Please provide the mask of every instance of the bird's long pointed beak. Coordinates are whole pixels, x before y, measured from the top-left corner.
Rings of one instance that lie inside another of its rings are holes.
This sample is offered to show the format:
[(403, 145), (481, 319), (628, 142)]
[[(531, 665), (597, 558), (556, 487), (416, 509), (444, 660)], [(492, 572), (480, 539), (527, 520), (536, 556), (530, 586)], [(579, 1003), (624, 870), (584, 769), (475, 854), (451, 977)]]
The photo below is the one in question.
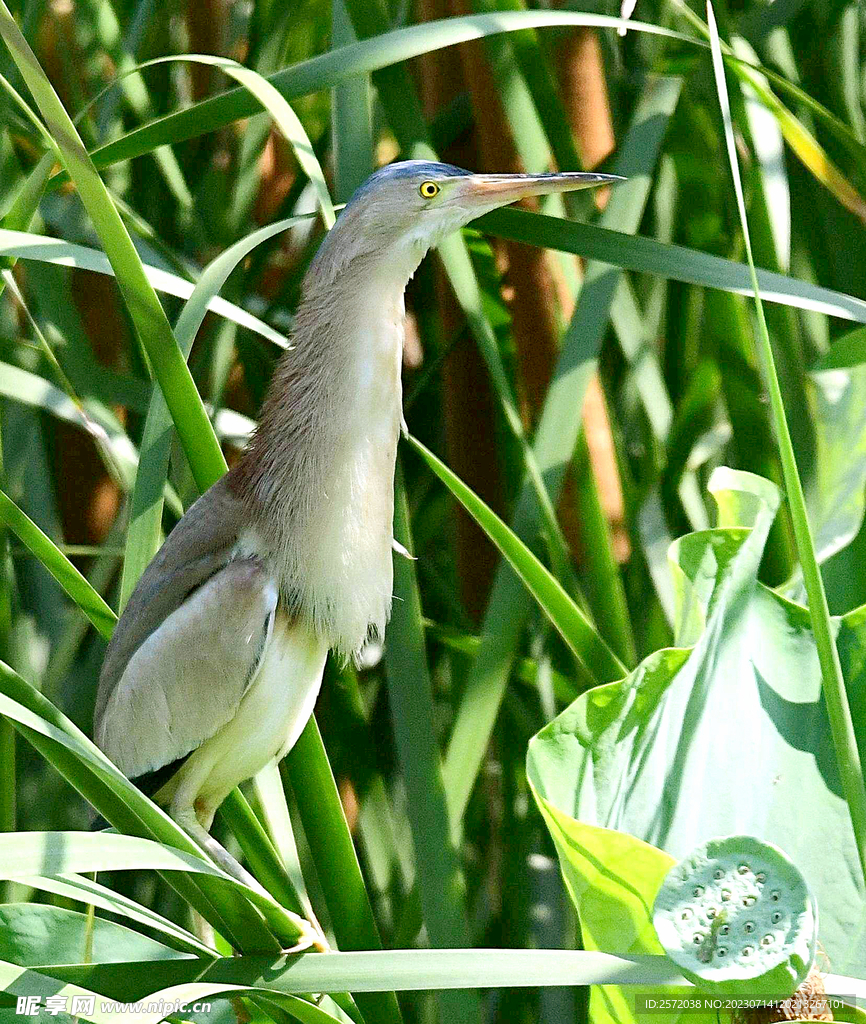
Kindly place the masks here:
[(477, 201), (479, 205), (495, 204), (505, 205), (525, 197), (567, 192), (608, 184), (618, 183), (627, 179), (617, 175), (585, 172), (565, 172), (534, 175), (520, 174), (473, 174), (461, 181), (461, 199)]

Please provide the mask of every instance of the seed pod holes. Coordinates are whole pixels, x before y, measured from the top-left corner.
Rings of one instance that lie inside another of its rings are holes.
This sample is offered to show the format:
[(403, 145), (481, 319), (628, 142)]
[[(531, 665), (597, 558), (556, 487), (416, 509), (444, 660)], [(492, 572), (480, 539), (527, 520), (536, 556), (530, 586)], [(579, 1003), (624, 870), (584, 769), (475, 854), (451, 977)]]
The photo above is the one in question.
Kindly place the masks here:
[[(806, 977), (814, 959), (816, 940), (816, 907), (800, 872), (781, 850), (746, 835), (710, 840), (669, 871), (655, 899), (653, 920), (660, 943), (685, 976), (701, 988), (746, 996), (768, 991), (791, 991)], [(773, 888), (764, 887), (769, 877)]]

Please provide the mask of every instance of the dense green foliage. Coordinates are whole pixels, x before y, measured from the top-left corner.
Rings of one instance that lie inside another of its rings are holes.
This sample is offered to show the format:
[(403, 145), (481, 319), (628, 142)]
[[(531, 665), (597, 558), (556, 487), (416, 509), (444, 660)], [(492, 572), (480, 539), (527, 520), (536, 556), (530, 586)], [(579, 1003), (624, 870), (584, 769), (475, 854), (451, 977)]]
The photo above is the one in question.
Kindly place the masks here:
[[(678, 979), (651, 929), (651, 900), (671, 862), (713, 835), (747, 832), (781, 845), (802, 870), (818, 901), (821, 943), (833, 972), (866, 979), (866, 808), (859, 757), (866, 757), (866, 300), (866, 14), (857, 0), (736, 0), (716, 10), (742, 181), (732, 178), (704, 10), (681, 0), (641, 0), (625, 37), (608, 0), (570, 3), (556, 10), (518, 0), (450, 2), (211, 0), (176, 7), (161, 0), (22, 0), (0, 8), (3, 128), (0, 159), (0, 831), (0, 1018), (26, 993), (89, 992), (129, 1000), (180, 985), (184, 999), (213, 998), (213, 1011), (183, 1018), (467, 1024), (631, 1020), (635, 983), (658, 987)], [(222, 876), (175, 824), (127, 781), (87, 738), (105, 641), (136, 580), (185, 507), (225, 470), (249, 434), (276, 359), (287, 343), (302, 276), (335, 210), (381, 161), (435, 155), (482, 170), (577, 169), (587, 162), (629, 178), (598, 203), (587, 193), (487, 215), (424, 262), (411, 286), (403, 394), (412, 441), (401, 446), (394, 533), (418, 559), (395, 558), (395, 609), (385, 642), (359, 670), (330, 663), (316, 716), (289, 757), (226, 800), (214, 828), (272, 894), (269, 900)], [(272, 964), (313, 911), (343, 953)], [(220, 959), (196, 936), (193, 909), (216, 928)], [(95, 807), (122, 835), (88, 833)], [(578, 949), (647, 957), (634, 965)], [(753, 301), (752, 254), (764, 307)]]

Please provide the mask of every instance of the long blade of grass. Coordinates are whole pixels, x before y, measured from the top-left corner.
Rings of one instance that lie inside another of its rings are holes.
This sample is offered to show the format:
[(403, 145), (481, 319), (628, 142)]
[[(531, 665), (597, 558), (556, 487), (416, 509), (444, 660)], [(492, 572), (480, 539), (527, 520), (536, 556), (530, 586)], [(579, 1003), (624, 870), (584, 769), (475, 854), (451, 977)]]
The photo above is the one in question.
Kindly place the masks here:
[[(60, 996), (67, 1008), (75, 1011), (75, 1017), (97, 1024), (111, 1024), (119, 1013), (136, 1024), (157, 1024), (166, 1017), (166, 1008), (169, 1004), (179, 1007), (206, 1001), (220, 995), (230, 997), (245, 994), (262, 997), (304, 1024), (332, 1024), (338, 1019), (305, 999), (263, 985), (244, 986), (227, 983), (193, 983), (175, 986), (172, 990), (138, 1005), (126, 1002), (126, 993), (119, 993), (116, 1001), (118, 1005), (100, 998), (104, 993), (70, 983), (65, 984), (47, 972), (55, 970), (51, 967), (40, 970), (22, 967), (0, 960), (0, 990), (14, 997), (26, 997), (36, 995), (40, 1003), (43, 996)], [(168, 1019), (177, 1017), (173, 1013)]]
[(750, 236), (719, 40), (712, 3), (708, 0), (707, 12), (715, 81), (723, 118), (725, 139), (755, 298), (758, 323), (758, 338), (780, 453), (786, 491), (790, 507), (798, 556), (801, 564), (811, 620), (822, 671), (822, 684), (840, 777), (850, 813), (862, 871), (866, 879), (866, 786), (838, 652), (836, 648), (823, 581), (816, 557), (808, 521), (805, 499), (789, 431), (772, 348), (762, 305), (759, 284), (753, 261)]
[[(189, 960), (63, 966), (28, 969), (0, 960), (0, 990), (15, 996), (50, 994), (67, 998), (95, 993), (92, 1010), (87, 1004), (78, 1015), (94, 1024), (107, 1024), (119, 1012), (134, 1024), (158, 1024), (164, 1015), (163, 1007), (167, 1004), (186, 1006), (221, 996), (262, 995), (275, 1002), (305, 1024), (320, 1024), (335, 1019), (308, 1002), (304, 1004), (290, 993), (341, 991), (335, 977), (351, 978), (359, 991), (379, 992), (382, 976), (397, 980), (396, 989), (405, 990), (603, 983), (646, 984), (684, 983), (676, 970), (665, 957), (621, 958), (605, 953), (557, 950), (405, 951), (381, 953), (336, 953), (331, 956), (305, 957), (286, 965), (256, 958), (223, 958), (220, 964), (201, 971), (200, 962)], [(123, 1005), (106, 1013), (99, 995), (114, 995)], [(153, 990), (155, 978), (182, 978), (186, 976), (196, 980), (169, 982), (169, 987)], [(127, 1003), (130, 984), (139, 996), (138, 1004)], [(74, 984), (77, 977), (88, 984), (86, 989)], [(150, 970), (150, 977), (142, 979), (144, 966)]]
[[(667, 957), (648, 955), (618, 956), (602, 952), (562, 950), (466, 949), (462, 950), (401, 950), (381, 952), (344, 952), (328, 955), (274, 960), (262, 957), (222, 958), (202, 971), (196, 961), (179, 959), (151, 962), (55, 966), (25, 973), (38, 978), (43, 986), (51, 980), (86, 983), (90, 989), (124, 1002), (132, 990), (141, 1001), (190, 1003), (223, 994), (246, 991), (270, 994), (340, 991), (351, 985), (356, 991), (378, 992), (384, 984), (402, 992), (458, 988), (504, 988), (604, 984), (683, 987), (685, 996), (694, 991)], [(859, 999), (866, 996), (866, 983), (854, 978), (828, 974), (824, 979), (827, 994)], [(27, 989), (12, 987), (25, 970), (4, 963), (0, 972), (0, 985), (10, 992), (33, 990), (38, 985), (31, 979)], [(155, 1017), (144, 1017), (130, 1005), (123, 1010), (124, 1018), (143, 1024), (156, 1024)], [(166, 987), (154, 989), (161, 979)]]
[[(358, 992), (378, 992), (385, 984), (398, 991), (441, 990), (464, 988), (479, 989), (596, 984), (672, 984), (690, 988), (670, 959), (661, 955), (618, 956), (595, 951), (483, 949), (335, 952), (330, 955), (271, 959), (260, 957), (223, 958), (203, 968), (192, 960), (176, 959), (148, 963), (96, 964), (88, 969), (87, 984), (106, 994), (122, 993), (123, 973), (126, 968), (129, 987), (151, 1000), (173, 1001), (182, 984), (189, 1001), (216, 994), (219, 985), (248, 987), (286, 993), (344, 991), (349, 987)], [(82, 965), (50, 967), (50, 975), (59, 979), (86, 980)], [(155, 990), (161, 977), (169, 987)], [(146, 968), (153, 973), (150, 981)]]
[[(449, 46), (492, 35), (561, 26), (619, 28), (628, 25), (629, 30), (652, 34), (704, 49), (710, 44), (664, 27), (588, 13), (533, 11), (506, 11), (445, 19), (384, 32), (375, 38), (351, 43), (266, 77), (287, 100), (331, 87), (350, 77), (371, 72)], [(143, 155), (164, 144), (179, 142), (219, 129), (236, 120), (256, 113), (260, 109), (254, 98), (237, 89), (194, 104), (150, 122), (99, 148), (93, 155), (98, 166)], [(778, 89), (786, 91), (796, 102), (806, 104), (841, 140), (857, 159), (863, 159), (864, 147), (843, 122), (819, 102), (779, 74), (761, 65), (752, 65), (730, 53), (724, 58), (734, 67), (767, 77)], [(568, 148), (564, 150), (557, 139), (557, 158), (572, 166)], [(693, 22), (704, 34), (707, 29), (697, 17)]]
[[(255, 874), (275, 863), (282, 868), (278, 882), (286, 892), (286, 882), (290, 883), (292, 898), (298, 901), (297, 911), (312, 920), (313, 911), (309, 899), (300, 864), (300, 856), (286, 800), (285, 789), (276, 763), (270, 763), (255, 776), (252, 783), (252, 792), (256, 808), (245, 801), (253, 827), (264, 833), (264, 838), (273, 851), (270, 865), (257, 865), (251, 860)], [(283, 896), (276, 894), (270, 886), (265, 886), (286, 906)], [(243, 842), (243, 832), (238, 838)]]
[[(487, 214), (475, 222), (478, 228), (495, 236), (566, 251), (624, 269), (649, 273), (670, 279), (745, 295), (752, 295), (750, 270), (746, 265), (675, 244), (662, 243), (648, 237), (600, 226), (568, 221), (515, 209), (504, 209)], [(866, 301), (781, 274), (759, 269), (757, 275), (762, 299), (866, 324)]]
[(226, 471), (225, 460), (192, 378), (175, 340), (164, 311), (146, 275), (135, 247), (111, 198), (64, 107), (6, 5), (0, 0), (0, 33), (47, 123), (52, 127), (53, 145), (76, 186), (112, 265), (137, 335), (147, 353), (164, 394), (199, 487), (204, 490)]
[(102, 598), (91, 586), (86, 579), (47, 536), (4, 492), (0, 491), (0, 520), (14, 532), (21, 541), (52, 575), (102, 636), (108, 639), (112, 633), (116, 619), (115, 614)]
[[(54, 265), (79, 268), (115, 277), (115, 271), (105, 254), (89, 247), (34, 233), (3, 228), (0, 232), (0, 255), (14, 259), (36, 260)], [(215, 295), (209, 303), (209, 310), (254, 332), (284, 348), (287, 344), (286, 338), (267, 324), (238, 306)], [(143, 270), (154, 289), (184, 299), (189, 299), (195, 287), (193, 283), (160, 268), (144, 264)]]
[(146, 869), (203, 873), (238, 886), (242, 884), (200, 856), (141, 837), (103, 832), (64, 832), (30, 831), (0, 834), (0, 876), (11, 879), (32, 873), (35, 865), (44, 874), (54, 874)]
[(624, 677), (629, 671), (599, 634), (580, 608), (555, 577), (511, 529), (468, 487), (440, 460), (414, 437), (408, 439), (432, 470), (476, 521), (505, 557), (589, 675), (598, 682), (610, 682)]
[[(355, 75), (369, 73), (449, 46), (495, 34), (525, 29), (564, 26), (616, 28), (625, 23), (620, 19), (604, 15), (551, 11), (522, 11), (449, 18), (398, 29), (336, 49), (268, 76), (267, 80), (288, 100), (330, 87)], [(255, 99), (244, 90), (235, 89), (155, 120), (96, 150), (92, 156), (99, 167), (147, 153), (159, 145), (183, 141), (219, 129), (236, 120), (259, 112), (261, 108)], [(647, 23), (628, 22), (630, 30), (648, 33), (698, 46), (705, 45), (684, 34)]]

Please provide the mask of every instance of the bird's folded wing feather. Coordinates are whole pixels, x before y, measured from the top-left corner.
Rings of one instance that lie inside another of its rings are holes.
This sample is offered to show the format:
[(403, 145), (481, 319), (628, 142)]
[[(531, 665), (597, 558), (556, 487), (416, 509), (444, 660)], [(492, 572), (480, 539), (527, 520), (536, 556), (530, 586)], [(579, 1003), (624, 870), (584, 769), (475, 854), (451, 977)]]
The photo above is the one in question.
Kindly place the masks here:
[(117, 625), (103, 664), (94, 719), (95, 740), (130, 778), (184, 756), (210, 736), (233, 715), (261, 657), (277, 599), (276, 587), (259, 559), (229, 560), (247, 517), (244, 508), (224, 477), (189, 509), (143, 575)]

